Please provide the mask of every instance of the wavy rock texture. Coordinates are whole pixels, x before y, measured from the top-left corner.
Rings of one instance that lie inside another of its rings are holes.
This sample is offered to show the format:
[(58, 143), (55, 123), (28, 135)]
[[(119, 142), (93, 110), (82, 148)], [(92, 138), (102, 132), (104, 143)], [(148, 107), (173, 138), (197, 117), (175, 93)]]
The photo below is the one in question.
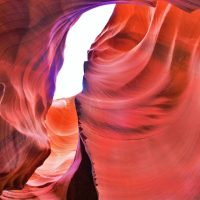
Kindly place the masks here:
[[(200, 9), (200, 2), (196, 0), (155, 1), (151, 0), (92, 1), (86, 0), (61, 1), (47, 0), (22, 0), (18, 1), (6, 0), (0, 0), (0, 159), (0, 183), (1, 199), (5, 200), (14, 199), (25, 199), (58, 200), (62, 199), (75, 200), (94, 199), (107, 200), (196, 200), (200, 199), (199, 169), (200, 165), (200, 124), (199, 120), (200, 110)], [(76, 97), (77, 118), (74, 99), (62, 99), (52, 102), (55, 85), (56, 76), (63, 63), (63, 52), (67, 31), (86, 10), (109, 3), (117, 3), (114, 13), (103, 31), (97, 38), (89, 51), (88, 60), (85, 65), (84, 86), (83, 92)]]

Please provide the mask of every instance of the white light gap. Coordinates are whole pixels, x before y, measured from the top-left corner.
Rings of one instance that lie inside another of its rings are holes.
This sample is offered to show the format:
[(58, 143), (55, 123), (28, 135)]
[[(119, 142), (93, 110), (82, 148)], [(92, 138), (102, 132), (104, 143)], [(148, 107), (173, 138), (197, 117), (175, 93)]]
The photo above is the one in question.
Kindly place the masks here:
[(87, 58), (87, 52), (90, 48), (95, 39), (101, 32), (107, 23), (112, 13), (115, 6), (114, 4), (108, 5), (98, 7), (90, 10), (83, 14), (79, 19), (69, 31), (66, 40), (66, 46), (64, 52), (64, 62), (62, 67), (57, 76), (56, 84), (56, 88), (53, 99), (57, 99), (71, 97), (76, 95), (82, 91), (82, 81), (84, 72), (83, 71), (83, 65)]

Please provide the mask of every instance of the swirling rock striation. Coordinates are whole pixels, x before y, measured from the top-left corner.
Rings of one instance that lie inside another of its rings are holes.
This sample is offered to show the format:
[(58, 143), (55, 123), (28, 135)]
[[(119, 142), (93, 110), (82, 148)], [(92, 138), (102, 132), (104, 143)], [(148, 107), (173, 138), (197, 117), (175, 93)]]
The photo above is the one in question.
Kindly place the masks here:
[[(199, 174), (200, 158), (199, 139), (200, 127), (199, 123), (200, 107), (199, 93), (200, 77), (200, 10), (200, 2), (196, 0), (172, 0), (168, 1), (142, 0), (89, 1), (77, 0), (70, 1), (62, 0), (57, 1), (51, 0), (22, 0), (18, 1), (6, 0), (0, 0), (0, 7), (0, 156), (0, 183), (1, 199), (51, 199), (56, 200), (81, 198), (72, 196), (78, 191), (82, 194), (84, 189), (93, 191), (90, 195), (81, 197), (94, 200), (97, 196), (101, 200), (144, 200), (148, 199), (159, 200), (189, 200), (198, 199), (200, 195)], [(84, 12), (97, 6), (105, 5), (111, 3), (117, 4), (112, 16), (105, 28), (93, 44), (88, 55), (88, 61), (85, 66), (84, 85), (84, 91), (76, 97), (76, 106), (79, 114), (77, 118), (73, 99), (61, 99), (52, 103), (52, 99), (55, 88), (55, 82), (57, 74), (63, 63), (63, 51), (68, 30)], [(78, 179), (91, 186), (81, 189)], [(88, 177), (80, 176), (87, 171)]]

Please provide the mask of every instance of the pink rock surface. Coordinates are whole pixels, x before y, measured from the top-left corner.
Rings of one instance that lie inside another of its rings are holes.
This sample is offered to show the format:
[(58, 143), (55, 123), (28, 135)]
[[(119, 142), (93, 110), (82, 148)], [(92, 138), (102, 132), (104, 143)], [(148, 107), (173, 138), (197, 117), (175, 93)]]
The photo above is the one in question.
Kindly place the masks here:
[[(0, 180), (1, 199), (6, 200), (12, 199), (71, 200), (97, 199), (88, 192), (92, 188), (91, 183), (96, 186), (96, 191), (99, 200), (200, 200), (200, 176), (199, 172), (200, 164), (200, 124), (199, 120), (200, 112), (200, 41), (200, 2), (196, 0), (155, 1), (147, 0), (93, 1), (75, 0), (71, 1), (37, 0), (0, 0)], [(89, 9), (111, 3), (117, 4), (112, 16), (105, 28), (91, 47), (85, 67), (84, 88), (83, 92), (76, 97), (76, 110), (73, 99), (62, 99), (52, 102), (56, 77), (63, 61), (63, 51), (67, 32), (80, 16)], [(91, 171), (92, 180), (87, 182), (90, 178), (90, 174), (83, 176), (86, 172)], [(82, 194), (88, 193), (87, 197)]]

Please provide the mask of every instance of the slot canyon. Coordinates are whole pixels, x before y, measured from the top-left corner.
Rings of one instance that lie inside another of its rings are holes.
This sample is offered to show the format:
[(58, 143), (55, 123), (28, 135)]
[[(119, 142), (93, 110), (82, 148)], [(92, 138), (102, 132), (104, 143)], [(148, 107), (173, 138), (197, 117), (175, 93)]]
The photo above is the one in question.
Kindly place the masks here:
[[(42, 0), (0, 0), (0, 200), (200, 200), (200, 0)], [(83, 14), (92, 9), (109, 4), (116, 4), (112, 14), (102, 31), (96, 38), (88, 50), (87, 59), (84, 63), (83, 89), (79, 94), (69, 97), (53, 99), (56, 88), (56, 79), (64, 61), (64, 49), (68, 32), (76, 23)]]

